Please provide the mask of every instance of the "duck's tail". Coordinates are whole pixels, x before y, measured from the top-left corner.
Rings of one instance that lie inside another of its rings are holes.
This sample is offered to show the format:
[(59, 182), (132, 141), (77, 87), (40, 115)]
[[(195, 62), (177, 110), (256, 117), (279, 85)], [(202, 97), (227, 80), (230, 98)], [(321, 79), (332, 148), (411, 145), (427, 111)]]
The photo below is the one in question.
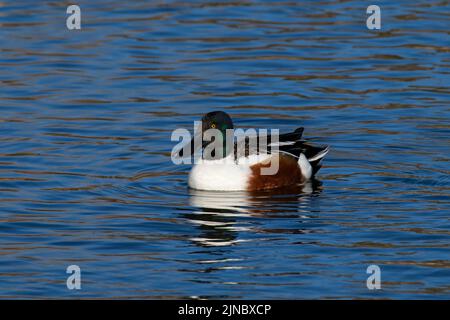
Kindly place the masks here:
[(318, 172), (322, 165), (322, 160), (329, 151), (330, 150), (329, 146), (325, 146), (323, 147), (314, 147), (321, 150), (316, 153), (316, 154), (308, 158), (308, 162), (309, 161), (312, 168), (312, 176), (313, 176)]
[(330, 150), (329, 146), (314, 146), (309, 143), (305, 141), (298, 141), (291, 145), (281, 146), (280, 149), (281, 152), (289, 154), (299, 159), (299, 161), (304, 163), (305, 168), (311, 166), (311, 177), (313, 176), (318, 172), (322, 165), (322, 160), (329, 151)]

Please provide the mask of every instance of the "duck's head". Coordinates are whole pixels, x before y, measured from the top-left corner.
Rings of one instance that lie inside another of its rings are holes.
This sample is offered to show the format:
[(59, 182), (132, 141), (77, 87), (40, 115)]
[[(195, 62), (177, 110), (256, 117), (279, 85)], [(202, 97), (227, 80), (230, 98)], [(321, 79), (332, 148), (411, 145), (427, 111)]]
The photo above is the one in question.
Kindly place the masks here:
[[(232, 120), (230, 116), (226, 113), (222, 111), (214, 111), (206, 114), (202, 117), (201, 122), (201, 131), (198, 127), (195, 135), (190, 142), (191, 146), (190, 150), (192, 155), (200, 148), (205, 149), (210, 143), (215, 142), (215, 137), (211, 138), (210, 133), (214, 133), (220, 132), (217, 136), (218, 141), (216, 145), (220, 145), (223, 149), (219, 151), (223, 158), (231, 152), (230, 148), (227, 148), (226, 139), (226, 130), (230, 129), (234, 129)], [(213, 150), (212, 157), (216, 157), (216, 154)], [(181, 150), (179, 154), (183, 157), (183, 150)], [(209, 156), (205, 157), (209, 159)], [(208, 132), (206, 131), (211, 130)]]
[(226, 113), (222, 111), (215, 111), (205, 114), (202, 118), (202, 131), (204, 132), (209, 129), (217, 129), (223, 133), (225, 135), (227, 129), (233, 129), (233, 123), (230, 116)]

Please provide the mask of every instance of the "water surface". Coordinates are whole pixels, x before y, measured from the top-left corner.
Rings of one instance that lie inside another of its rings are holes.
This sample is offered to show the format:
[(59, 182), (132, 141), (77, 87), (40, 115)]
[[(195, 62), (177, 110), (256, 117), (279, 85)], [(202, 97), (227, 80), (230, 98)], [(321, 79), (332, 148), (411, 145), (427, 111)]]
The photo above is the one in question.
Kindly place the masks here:
[[(265, 298), (286, 299), (309, 298), (411, 298), (450, 299), (450, 178), (449, 1), (377, 1), (382, 10), (382, 30), (370, 32), (365, 25), (367, 1), (237, 1), (78, 1), (82, 11), (82, 31), (70, 31), (65, 28), (66, 5), (60, 1), (0, 1), (0, 192), (0, 298)], [(332, 147), (315, 182), (306, 188), (254, 194), (201, 192), (187, 189), (188, 165), (176, 166), (170, 160), (172, 130), (192, 127), (203, 113), (219, 109), (229, 112), (239, 127), (278, 128), (282, 132), (304, 125), (306, 138)], [(73, 263), (82, 269), (82, 290), (72, 292), (66, 288), (66, 268)], [(368, 290), (366, 268), (373, 263), (382, 268), (382, 290)]]

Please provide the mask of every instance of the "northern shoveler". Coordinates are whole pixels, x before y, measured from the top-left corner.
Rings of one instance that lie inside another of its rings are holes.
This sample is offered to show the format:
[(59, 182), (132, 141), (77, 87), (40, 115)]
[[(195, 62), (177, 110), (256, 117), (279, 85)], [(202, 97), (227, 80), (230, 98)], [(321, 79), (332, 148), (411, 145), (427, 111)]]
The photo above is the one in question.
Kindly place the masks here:
[[(201, 142), (197, 148), (202, 148), (203, 156), (193, 167), (190, 173), (188, 183), (191, 188), (200, 190), (223, 191), (251, 191), (272, 189), (303, 184), (314, 176), (320, 168), (322, 159), (329, 151), (329, 146), (314, 146), (301, 139), (304, 128), (301, 127), (292, 132), (279, 135), (278, 143), (271, 142), (271, 136), (267, 136), (267, 147), (260, 151), (260, 143), (256, 143), (256, 149), (251, 142), (254, 137), (258, 141), (258, 136), (245, 138), (245, 143), (232, 142), (228, 145), (226, 140), (231, 138), (227, 135), (227, 129), (234, 129), (233, 123), (229, 115), (222, 111), (215, 111), (203, 115), (201, 125)], [(223, 145), (220, 159), (205, 156), (205, 150), (210, 142), (203, 134), (209, 129), (215, 129), (221, 132), (219, 145)], [(275, 174), (264, 174), (262, 168), (270, 168), (272, 160), (278, 160), (278, 169)], [(197, 137), (193, 137), (191, 142), (190, 154), (194, 154), (196, 150), (194, 141)], [(182, 149), (178, 155), (183, 156)]]

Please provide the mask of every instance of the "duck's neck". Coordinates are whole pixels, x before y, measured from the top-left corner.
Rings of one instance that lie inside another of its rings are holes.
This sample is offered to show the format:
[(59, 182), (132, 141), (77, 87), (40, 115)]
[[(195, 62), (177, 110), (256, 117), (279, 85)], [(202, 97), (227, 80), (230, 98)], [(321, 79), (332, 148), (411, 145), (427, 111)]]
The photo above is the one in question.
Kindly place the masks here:
[[(234, 144), (232, 140), (227, 144), (227, 140), (226, 133), (222, 131), (221, 130), (222, 136), (222, 143), (213, 143), (214, 148), (211, 152), (211, 149), (212, 145), (208, 147), (210, 152), (203, 152), (203, 158), (207, 160), (216, 160), (225, 158), (232, 154), (234, 149)], [(232, 139), (232, 136), (228, 138)]]

